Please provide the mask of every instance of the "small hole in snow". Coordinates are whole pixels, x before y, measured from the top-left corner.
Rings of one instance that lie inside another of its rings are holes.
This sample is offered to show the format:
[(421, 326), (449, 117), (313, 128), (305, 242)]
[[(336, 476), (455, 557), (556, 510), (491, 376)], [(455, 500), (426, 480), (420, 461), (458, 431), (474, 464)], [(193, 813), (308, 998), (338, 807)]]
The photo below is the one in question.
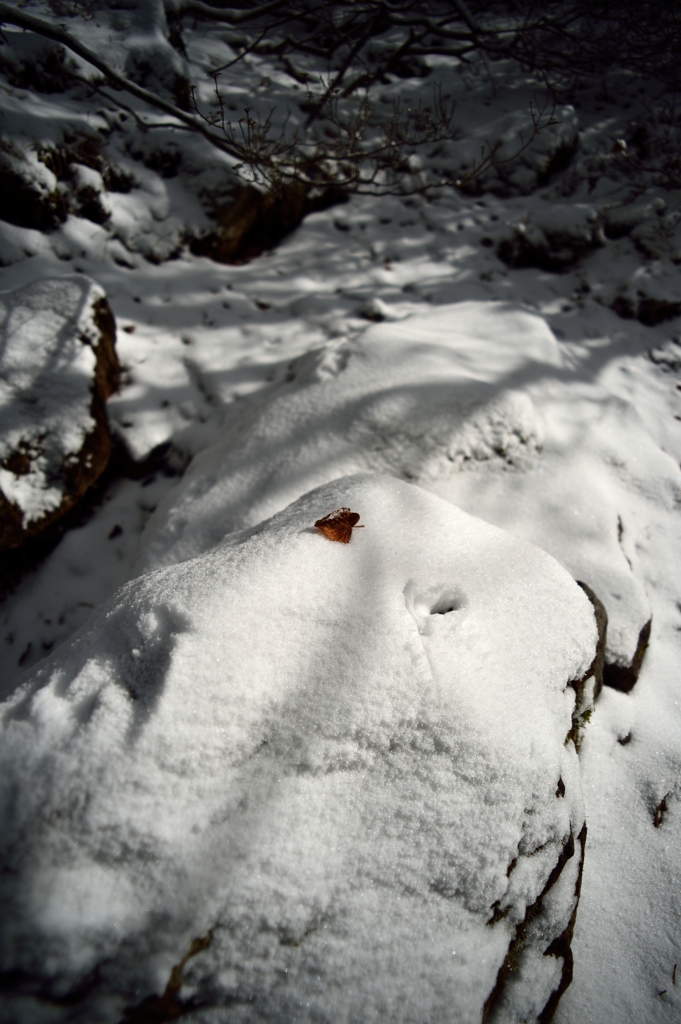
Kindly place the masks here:
[(431, 615), (439, 614), (440, 615), (444, 615), (457, 610), (461, 607), (461, 603), (450, 595), (443, 595), (432, 607), (430, 611)]
[(443, 620), (436, 618), (466, 608), (467, 600), (464, 594), (455, 586), (440, 585), (421, 587), (414, 581), (410, 580), (405, 588), (405, 601), (407, 609), (415, 619), (419, 632), (423, 635), (430, 635), (433, 629), (440, 628), (435, 624)]

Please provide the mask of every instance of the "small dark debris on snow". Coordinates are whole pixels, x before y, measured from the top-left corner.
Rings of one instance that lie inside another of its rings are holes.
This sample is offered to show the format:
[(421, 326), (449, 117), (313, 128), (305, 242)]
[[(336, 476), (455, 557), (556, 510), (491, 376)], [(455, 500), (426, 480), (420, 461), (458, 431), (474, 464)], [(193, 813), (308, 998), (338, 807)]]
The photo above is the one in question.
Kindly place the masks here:
[(653, 823), (655, 828), (659, 828), (663, 822), (665, 816), (668, 812), (669, 809), (667, 801), (667, 797), (671, 795), (669, 793), (660, 801), (655, 810)]

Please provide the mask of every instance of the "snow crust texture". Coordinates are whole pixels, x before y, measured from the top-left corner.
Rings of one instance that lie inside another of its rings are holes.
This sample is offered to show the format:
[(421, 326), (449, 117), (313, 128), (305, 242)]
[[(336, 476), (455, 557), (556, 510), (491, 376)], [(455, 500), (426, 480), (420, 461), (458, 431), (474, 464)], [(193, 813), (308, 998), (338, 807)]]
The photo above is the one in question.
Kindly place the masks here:
[[(585, 675), (595, 656), (594, 612), (583, 592), (550, 556), (409, 483), (367, 474), (325, 484), (257, 527), (230, 534), (208, 553), (135, 579), (98, 610), (80, 632), (39, 667), (2, 707), (1, 784), (3, 873), (2, 966), (25, 980), (5, 1019), (37, 1020), (46, 997), (63, 999), (76, 989), (86, 993), (79, 1003), (49, 1019), (113, 1021), (142, 994), (163, 991), (171, 966), (196, 937), (210, 935), (184, 970), (183, 1007), (192, 1021), (479, 1021), (500, 976), (494, 1020), (520, 1021), (539, 1013), (561, 982), (564, 959), (551, 944), (570, 926), (581, 867), (580, 835), (584, 820), (577, 755), (568, 741), (576, 695), (568, 683)], [(357, 510), (364, 525), (347, 545), (330, 542), (311, 524), (340, 505)], [(519, 973), (502, 972), (511, 947)]]

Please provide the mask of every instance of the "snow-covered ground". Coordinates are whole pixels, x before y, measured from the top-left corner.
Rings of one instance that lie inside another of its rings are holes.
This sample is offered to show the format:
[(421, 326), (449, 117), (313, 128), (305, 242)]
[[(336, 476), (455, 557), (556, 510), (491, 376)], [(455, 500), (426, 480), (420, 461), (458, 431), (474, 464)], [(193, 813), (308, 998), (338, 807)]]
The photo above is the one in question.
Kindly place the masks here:
[[(68, 129), (101, 134), (111, 166), (134, 182), (128, 192), (104, 187), (105, 176), (82, 165), (72, 190), (90, 184), (111, 216), (103, 224), (74, 214), (49, 234), (0, 222), (1, 289), (8, 292), (40, 279), (86, 274), (103, 288), (116, 317), (124, 384), (108, 405), (112, 426), (135, 461), (158, 455), (145, 476), (112, 481), (97, 507), (2, 601), (2, 694), (11, 701), (26, 669), (44, 681), (55, 665), (65, 687), (88, 643), (103, 661), (100, 706), (86, 687), (79, 699), (83, 739), (63, 748), (67, 760), (100, 742), (113, 751), (123, 732), (152, 721), (165, 771), (200, 776), (201, 729), (182, 715), (191, 702), (176, 690), (172, 711), (160, 701), (130, 725), (109, 665), (141, 648), (118, 650), (115, 623), (139, 605), (139, 627), (158, 646), (157, 661), (198, 665), (218, 647), (192, 648), (192, 630), (222, 631), (212, 602), (223, 597), (216, 562), (238, 558), (242, 537), (271, 559), (267, 587), (245, 574), (225, 633), (226, 657), (248, 659), (247, 678), (258, 682), (257, 649), (272, 650), (283, 622), (310, 624), (307, 640), (281, 640), (282, 672), (303, 673), (299, 649), (321, 643), (328, 664), (341, 656), (371, 664), (382, 655), (362, 630), (369, 594), (356, 594), (360, 634), (329, 640), (335, 613), (357, 581), (340, 563), (341, 556), (394, 559), (390, 587), (401, 593), (416, 570), (399, 561), (470, 557), (443, 535), (469, 522), (424, 491), (542, 548), (597, 593), (609, 612), (608, 662), (630, 662), (641, 630), (652, 616), (650, 643), (638, 682), (629, 695), (605, 687), (585, 733), (579, 763), (588, 833), (582, 890), (573, 943), (575, 975), (556, 1012), (560, 1024), (674, 1021), (681, 1011), (681, 902), (681, 541), (677, 524), (681, 494), (681, 319), (649, 325), (651, 303), (681, 301), (678, 195), (654, 192), (619, 212), (613, 180), (567, 182), (574, 168), (539, 186), (536, 177), (551, 147), (579, 133), (580, 153), (609, 149), (650, 106), (651, 97), (627, 81), (614, 99), (580, 94), (501, 187), (474, 197), (444, 189), (430, 198), (361, 197), (312, 215), (273, 252), (232, 267), (192, 255), (182, 243), (186, 226), (208, 227), (200, 197), (217, 189), (228, 168), (205, 144), (166, 129), (142, 134), (101, 96), (94, 104), (76, 93), (36, 93), (5, 82), (0, 128), (4, 144), (57, 146)], [(432, 161), (471, 160), (483, 140), (515, 135), (527, 122), (532, 86), (515, 78), (498, 83), (438, 67), (458, 105), (462, 142), (448, 143)], [(264, 813), (278, 816), (263, 846), (288, 829), (319, 829), (314, 849), (329, 847), (332, 826), (351, 844), (354, 826), (324, 819), (325, 792), (303, 798), (299, 782)], [(92, 956), (91, 907), (54, 903), (61, 883), (35, 861), (42, 914), (74, 944), (68, 956)], [(124, 934), (136, 906), (162, 906), (168, 880), (120, 873), (106, 909)], [(182, 815), (197, 797), (188, 787), (179, 809), (154, 825), (181, 849), (158, 861), (182, 871), (198, 855), (214, 870), (215, 848), (205, 851)], [(386, 474), (421, 489), (404, 510), (379, 508), (381, 490), (334, 490), (333, 480), (355, 473)], [(166, 947), (140, 983), (139, 999), (157, 987), (211, 914), (190, 919), (184, 903), (173, 908), (176, 959)], [(367, 524), (346, 549), (305, 532), (319, 515), (348, 502), (348, 493)], [(496, 255), (499, 243), (539, 250), (582, 252), (562, 270), (507, 265)], [(57, 747), (74, 726), (48, 688), (28, 716)], [(280, 100), (285, 88), (253, 59), (235, 96)], [(181, 614), (152, 621), (153, 580), (172, 591), (196, 587)], [(578, 644), (566, 583), (560, 622), (539, 606), (532, 624)], [(100, 792), (113, 794), (101, 821), (120, 821), (114, 766), (102, 754)], [(189, 33), (190, 60), (220, 59), (226, 43)], [(28, 774), (26, 806), (65, 812)], [(163, 178), (153, 157), (173, 146), (180, 173)], [(437, 567), (424, 600), (434, 607), (451, 570)], [(501, 730), (508, 709), (484, 702), (468, 712), (485, 715)], [(314, 488), (328, 485), (325, 502), (283, 510)], [(55, 176), (26, 149), (40, 187), (55, 188)], [(338, 865), (323, 860), (313, 866), (321, 892)], [(289, 707), (291, 729), (311, 712), (302, 696)], [(213, 812), (210, 793), (193, 823), (201, 833)], [(146, 753), (116, 779), (132, 788)], [(243, 898), (243, 914), (254, 913), (266, 887)], [(65, 983), (89, 966), (59, 961)], [(97, 851), (100, 874), (125, 857)], [(229, 893), (206, 886), (200, 896), (229, 905)], [(84, 755), (62, 772), (99, 771)], [(43, 1020), (71, 1019), (53, 1005), (42, 1007)], [(407, 797), (382, 793), (381, 815)], [(150, 815), (141, 797), (125, 825)], [(391, 909), (397, 955), (404, 922)], [(98, 25), (82, 22), (83, 38), (95, 45)], [(209, 719), (220, 705), (205, 698), (198, 718)], [(397, 79), (384, 89), (386, 101), (407, 86)], [(146, 905), (134, 886), (157, 886)], [(381, 539), (370, 535), (374, 501)], [(546, 600), (520, 588), (518, 602)], [(503, 590), (499, 562), (487, 570)], [(225, 941), (206, 956), (230, 955)], [(473, 847), (487, 836), (482, 828), (471, 832)], [(578, 663), (560, 668), (565, 684)], [(189, 767), (172, 767), (184, 749)], [(165, 734), (159, 711), (173, 718)], [(629, 215), (626, 232), (611, 226)], [(99, 875), (89, 891), (105, 892)], [(463, 971), (470, 986), (483, 976)], [(342, 727), (354, 736), (351, 712)], [(519, 644), (529, 628), (520, 617)]]

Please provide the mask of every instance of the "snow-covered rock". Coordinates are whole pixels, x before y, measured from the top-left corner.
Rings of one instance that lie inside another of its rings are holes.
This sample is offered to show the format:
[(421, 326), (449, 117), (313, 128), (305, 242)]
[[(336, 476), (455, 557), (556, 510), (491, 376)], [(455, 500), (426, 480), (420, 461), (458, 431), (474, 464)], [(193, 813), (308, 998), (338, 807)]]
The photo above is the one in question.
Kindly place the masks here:
[(39, 160), (36, 152), (29, 148), (21, 148), (7, 140), (0, 140), (0, 219), (21, 227), (43, 231), (53, 230), (67, 218), (67, 205), (64, 197), (58, 189), (56, 176)]
[(70, 509), (103, 472), (112, 450), (104, 403), (117, 384), (119, 367), (114, 348), (115, 324), (103, 290), (87, 277), (74, 276), (41, 280), (11, 292), (0, 293), (0, 550), (16, 547), (35, 536)]
[(544, 270), (559, 272), (574, 266), (582, 257), (605, 243), (602, 225), (598, 223), (594, 210), (585, 205), (568, 208), (559, 204), (545, 204), (538, 208), (536, 219), (511, 225), (511, 234), (502, 240), (497, 249), (498, 257), (513, 268), (537, 267)]
[(504, 303), (461, 302), (399, 321), (371, 326), (356, 342), (334, 341), (288, 366), (283, 383), (229, 415), (219, 442), (195, 459), (181, 484), (159, 508), (148, 529), (140, 561), (140, 571), (189, 558), (209, 549), (228, 531), (256, 525), (311, 488), (345, 474), (366, 471), (386, 471), (415, 482), (545, 548), (568, 568), (574, 578), (587, 582), (605, 604), (609, 617), (607, 662), (627, 667), (634, 659), (641, 630), (650, 619), (649, 603), (621, 542), (618, 515), (635, 476), (640, 493), (648, 488), (647, 475), (654, 470), (660, 503), (673, 505), (678, 484), (676, 468), (647, 434), (634, 408), (601, 388), (571, 376), (557, 340), (543, 319)]
[[(585, 835), (577, 756), (571, 739), (576, 682), (592, 671), (597, 630), (588, 597), (550, 556), (406, 482), (369, 475), (339, 480), (307, 495), (257, 528), (230, 535), (205, 555), (131, 581), (1, 707), (0, 790), (2, 801), (2, 968), (16, 983), (6, 998), (6, 1020), (38, 1020), (38, 1000), (53, 999), (55, 1021), (118, 1021), (124, 1007), (164, 988), (173, 964), (185, 964), (184, 988), (173, 974), (164, 995), (197, 1021), (432, 1021), (529, 1020), (554, 1003), (570, 977), (572, 933)], [(361, 513), (361, 524), (348, 545), (330, 542), (311, 524), (344, 504)]]
[(652, 203), (637, 203), (607, 208), (602, 215), (605, 236), (610, 239), (617, 239), (630, 234), (632, 230), (653, 218), (655, 213)]
[(71, 207), (73, 213), (99, 224), (105, 223), (111, 217), (111, 203), (104, 187), (101, 173), (93, 168), (82, 165), (74, 165), (73, 170), (73, 193)]
[(295, 182), (283, 186), (280, 195), (262, 192), (251, 186), (242, 186), (234, 191), (227, 202), (214, 201), (210, 195), (205, 197), (204, 204), (211, 209), (218, 228), (195, 237), (191, 243), (191, 250), (198, 255), (206, 255), (219, 262), (234, 263), (254, 256), (267, 249), (271, 248), (298, 226), (305, 214), (316, 205), (308, 198), (309, 188)]

